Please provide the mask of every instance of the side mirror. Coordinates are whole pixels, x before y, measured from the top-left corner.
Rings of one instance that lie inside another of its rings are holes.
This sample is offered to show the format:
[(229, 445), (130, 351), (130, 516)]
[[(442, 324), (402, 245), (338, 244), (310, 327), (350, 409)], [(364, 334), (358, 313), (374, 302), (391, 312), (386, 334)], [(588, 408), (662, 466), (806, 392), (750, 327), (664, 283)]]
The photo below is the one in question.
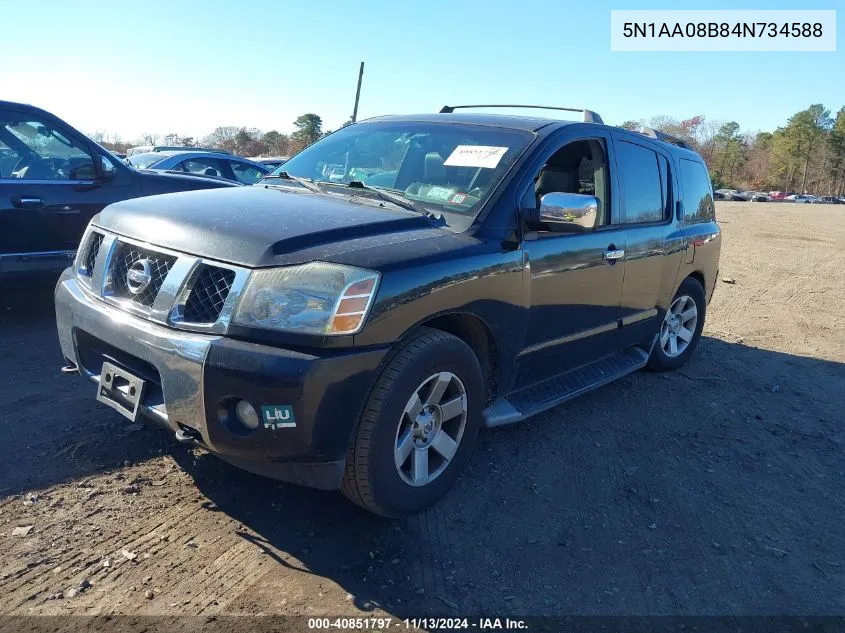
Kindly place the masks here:
[(116, 176), (116, 168), (113, 162), (106, 157), (101, 155), (97, 171), (97, 180), (102, 183), (111, 181)]
[(596, 226), (599, 207), (599, 200), (594, 196), (580, 194), (557, 192), (551, 192), (542, 196), (539, 209), (534, 214), (536, 221), (552, 230), (591, 230)]

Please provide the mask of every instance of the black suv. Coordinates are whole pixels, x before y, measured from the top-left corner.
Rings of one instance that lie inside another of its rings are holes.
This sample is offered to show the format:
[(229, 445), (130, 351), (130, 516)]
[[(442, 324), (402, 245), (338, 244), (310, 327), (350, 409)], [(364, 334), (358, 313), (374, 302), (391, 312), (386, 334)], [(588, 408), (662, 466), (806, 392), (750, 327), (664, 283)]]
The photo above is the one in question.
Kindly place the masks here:
[(92, 217), (107, 205), (117, 201), (148, 195), (229, 186), (233, 185), (203, 178), (140, 172), (126, 165), (114, 155), (50, 113), (29, 105), (0, 101), (0, 279), (36, 273), (59, 273), (71, 261), (84, 231)]
[(251, 187), (131, 200), (107, 207), (90, 225), (72, 268), (65, 271), (56, 289), (58, 332), (68, 366), (94, 382), (97, 399), (134, 421), (143, 415), (170, 428), (179, 440), (200, 445), (237, 466), (275, 478), (324, 489), (341, 489), (351, 500), (376, 513), (392, 516), (430, 506), (451, 487), (466, 461), (480, 428), (514, 423), (641, 368), (669, 371), (686, 363), (697, 345), (717, 276), (720, 242), (708, 172), (701, 158), (678, 140), (650, 130), (638, 133), (603, 125), (597, 115), (586, 110), (584, 123), (535, 118), (454, 113), (449, 107), (437, 115), (379, 117), (345, 127), (299, 153), (271, 176)]

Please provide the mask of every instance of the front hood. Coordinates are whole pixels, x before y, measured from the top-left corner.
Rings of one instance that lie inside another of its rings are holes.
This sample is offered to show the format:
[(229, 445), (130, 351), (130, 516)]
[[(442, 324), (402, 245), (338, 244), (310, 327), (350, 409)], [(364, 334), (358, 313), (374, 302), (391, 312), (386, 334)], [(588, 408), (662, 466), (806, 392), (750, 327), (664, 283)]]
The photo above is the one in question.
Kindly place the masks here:
[(183, 192), (132, 199), (108, 205), (94, 221), (104, 229), (129, 237), (186, 253), (251, 267), (288, 264), (398, 240), (416, 239), (442, 233), (428, 218), (374, 198), (338, 193), (318, 194), (296, 189), (253, 186)]

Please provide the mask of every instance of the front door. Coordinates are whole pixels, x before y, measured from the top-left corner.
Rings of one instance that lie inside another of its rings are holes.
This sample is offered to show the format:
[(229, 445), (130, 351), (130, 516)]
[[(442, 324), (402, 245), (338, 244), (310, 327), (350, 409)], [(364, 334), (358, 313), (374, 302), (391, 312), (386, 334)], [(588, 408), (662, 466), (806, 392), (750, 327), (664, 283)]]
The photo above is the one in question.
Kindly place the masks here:
[(0, 253), (57, 253), (75, 250), (89, 220), (103, 205), (97, 203), (98, 195), (87, 195), (86, 188), (94, 189), (95, 171), (93, 157), (86, 148), (47, 123), (30, 114), (19, 114), (12, 110), (0, 110)]
[(96, 153), (72, 131), (52, 120), (45, 119), (31, 111), (0, 107), (0, 274), (34, 272), (40, 270), (59, 270), (68, 265), (90, 220), (106, 205), (131, 196), (133, 181), (128, 173), (119, 172), (108, 182), (98, 181), (95, 161), (112, 159)]
[(533, 199), (537, 204), (542, 195), (553, 191), (595, 196), (599, 201), (599, 210), (593, 227), (553, 227), (526, 234), (523, 247), (529, 258), (531, 300), (525, 346), (519, 356), (519, 370), (516, 386), (524, 386), (591, 362), (616, 351), (619, 346), (619, 324), (624, 273), (625, 228), (619, 223), (614, 199), (609, 157), (610, 143), (607, 134), (599, 132), (583, 138), (567, 138), (544, 160), (523, 199), (523, 206)]

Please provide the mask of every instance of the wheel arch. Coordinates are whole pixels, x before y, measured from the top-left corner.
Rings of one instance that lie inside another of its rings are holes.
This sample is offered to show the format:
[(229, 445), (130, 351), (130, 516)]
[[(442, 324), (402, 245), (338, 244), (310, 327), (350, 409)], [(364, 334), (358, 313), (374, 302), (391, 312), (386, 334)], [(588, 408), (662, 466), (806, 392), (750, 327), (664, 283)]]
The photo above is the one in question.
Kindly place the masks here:
[(403, 335), (403, 339), (421, 327), (426, 327), (439, 330), (454, 335), (468, 345), (478, 360), (482, 370), (486, 391), (486, 400), (488, 404), (493, 400), (498, 392), (501, 381), (501, 366), (494, 334), (489, 325), (481, 318), (475, 314), (468, 312), (449, 312), (430, 317), (418, 323)]
[(696, 270), (689, 273), (678, 285), (680, 288), (680, 284), (684, 281), (689, 278), (694, 278), (700, 283), (706, 294), (707, 287), (705, 277), (702, 271)]

